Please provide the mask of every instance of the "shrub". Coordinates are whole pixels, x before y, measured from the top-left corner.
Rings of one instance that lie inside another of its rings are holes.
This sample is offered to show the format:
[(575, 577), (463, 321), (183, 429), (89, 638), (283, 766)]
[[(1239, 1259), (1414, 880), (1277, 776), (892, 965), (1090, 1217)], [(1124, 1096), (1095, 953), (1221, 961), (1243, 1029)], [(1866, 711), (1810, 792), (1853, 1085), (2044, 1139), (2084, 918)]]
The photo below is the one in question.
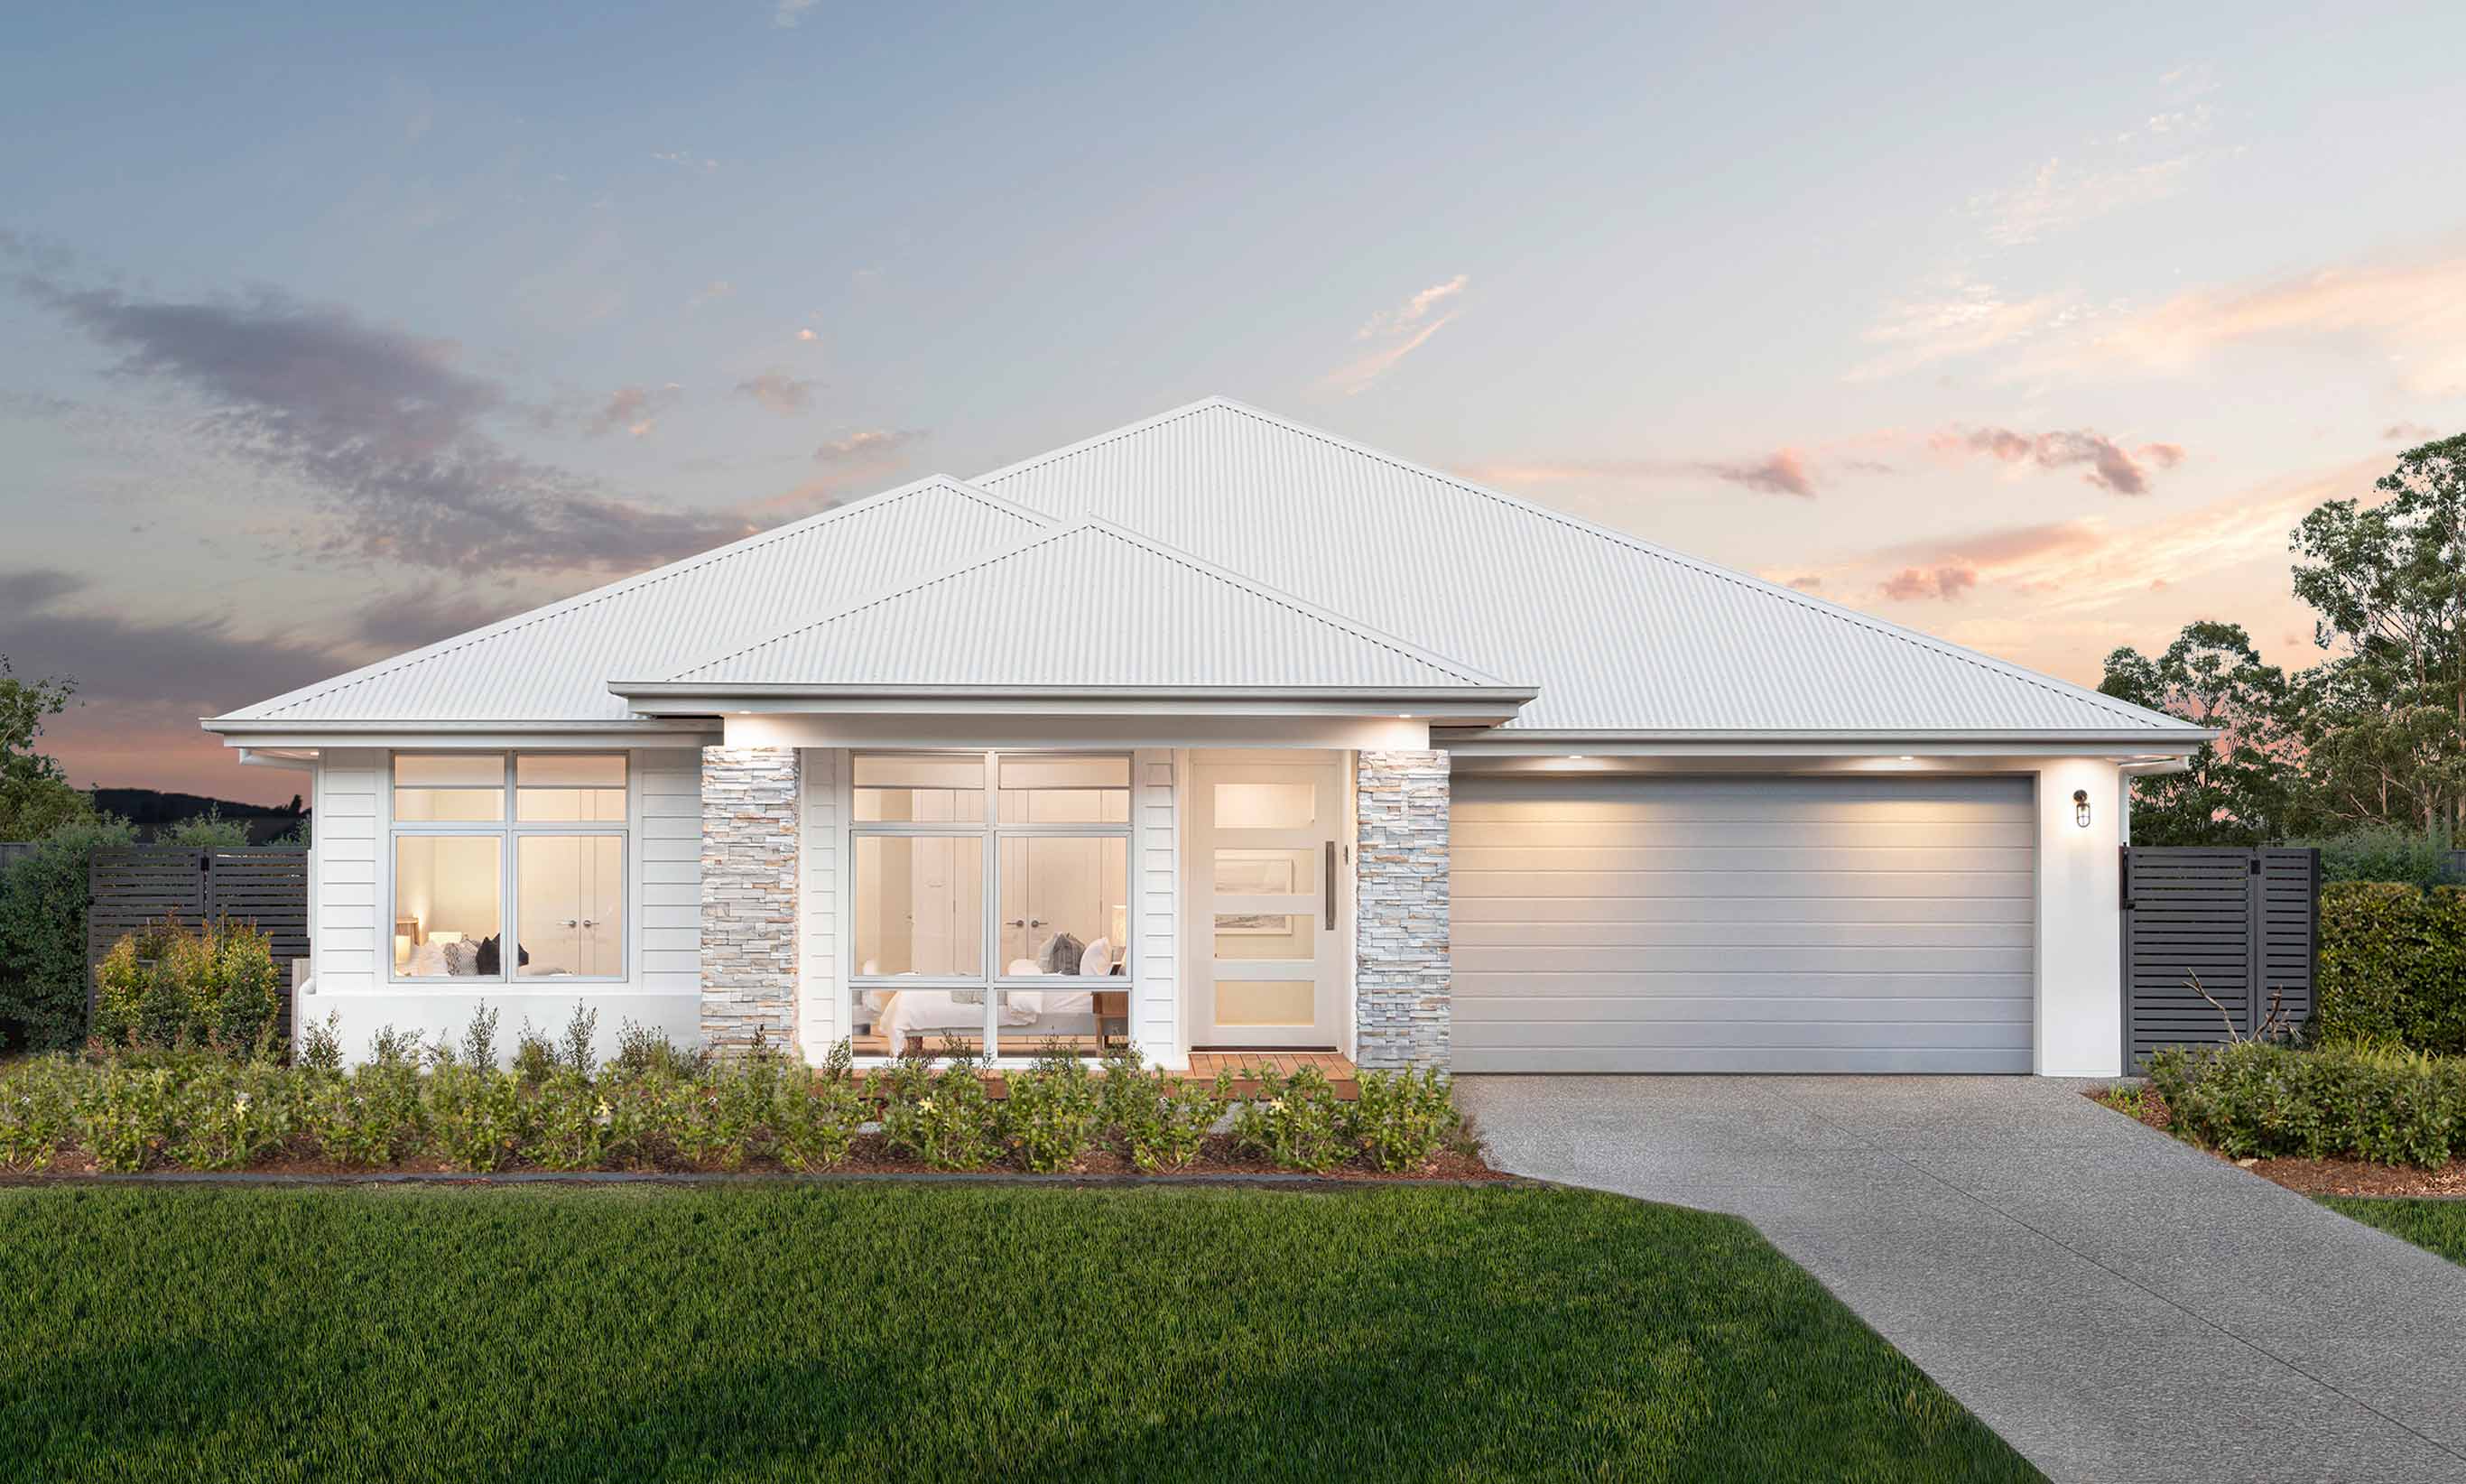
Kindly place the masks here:
[(2310, 1033), (2320, 1041), (2384, 1041), (2448, 1055), (2466, 1054), (2466, 889), (2443, 887), (2428, 892), (2411, 886), (2382, 883), (2344, 883), (2323, 888), (2320, 908), (2319, 978)]
[(1101, 1099), (1098, 1085), (1084, 1060), (1066, 1046), (1050, 1046), (1039, 1057), (1030, 1069), (1009, 1076), (1002, 1114), (1003, 1137), (1019, 1152), (1023, 1168), (1035, 1173), (1057, 1173), (1074, 1168), (1098, 1138)]
[(1147, 1065), (1134, 1046), (1112, 1052), (1104, 1065), (1100, 1123), (1121, 1139), (1123, 1153), (1137, 1170), (1147, 1173), (1181, 1170), (1196, 1161), (1224, 1107), (1215, 1089), (1204, 1083), (1178, 1078)]
[(176, 917), (167, 917), (117, 941), (97, 967), (93, 1034), (104, 1046), (125, 1049), (210, 1047), (243, 1056), (280, 1045), (278, 974), (269, 938), (252, 924), (226, 920), (194, 932)]
[(47, 1055), (17, 1064), (0, 1081), (0, 1166), (14, 1171), (38, 1171), (48, 1168), (57, 1152), (75, 1135), (82, 1067), (63, 1056)]
[[(1346, 1153), (1340, 1127), (1341, 1119), (1332, 1087), (1316, 1067), (1305, 1067), (1286, 1079), (1270, 1071), (1252, 1073), (1259, 1085), (1259, 1095), (1235, 1107), (1232, 1131), (1236, 1144), (1284, 1168), (1324, 1174), (1343, 1162)], [(1219, 1095), (1222, 1101), (1232, 1102), (1229, 1074), (1220, 1077)]]
[(114, 818), (78, 820), (53, 831), (37, 850), (0, 874), (0, 1049), (64, 1049), (76, 1046), (86, 1035), (88, 866), (95, 848), (131, 843), (135, 838), (133, 827)]
[(976, 1170), (991, 1164), (1000, 1151), (997, 1136), (998, 1115), (978, 1075), (983, 1060), (975, 1054), (955, 1053), (939, 1072), (930, 1054), (903, 1055), (883, 1082), (887, 1094), (881, 1119), (886, 1144), (938, 1170)]
[(560, 1065), (556, 1047), (545, 1034), (533, 1028), (527, 1016), (518, 1036), (513, 1069), (520, 1080), (528, 1085), (535, 1086), (545, 1083)]
[(343, 1062), (339, 1024), (339, 1011), (329, 1013), (325, 1021), (308, 1023), (304, 1028), (296, 1062), (301, 1067), (327, 1072), (340, 1071)]
[(1353, 1104), (1344, 1122), (1347, 1139), (1366, 1152), (1377, 1168), (1392, 1173), (1422, 1168), (1459, 1133), (1463, 1120), (1452, 1105), (1449, 1078), (1433, 1068), (1423, 1071), (1364, 1071), (1359, 1076), (1357, 1100)]
[(2221, 1047), (2162, 1050), (2149, 1060), (2149, 1084), (2164, 1099), (2174, 1132), (2235, 1158), (2351, 1158), (2388, 1164), (2438, 1165), (2466, 1144), (2466, 1061), (2411, 1051), (2387, 1044), (2334, 1042), (2304, 1049), (2253, 1041)]
[(523, 1095), (523, 1086), (516, 1077), (492, 1068), (475, 1068), (452, 1065), (432, 1073), (427, 1090), (433, 1135), (442, 1156), (459, 1168), (481, 1173), (500, 1169), (525, 1142), (531, 1130), (528, 1116), (537, 1105)]
[(78, 1137), (101, 1170), (112, 1173), (137, 1172), (159, 1160), (177, 1134), (178, 1089), (170, 1069), (158, 1068), (90, 1078), (76, 1110)]
[(845, 1159), (858, 1129), (871, 1110), (850, 1070), (852, 1057), (849, 1043), (844, 1039), (834, 1046), (819, 1077), (802, 1071), (782, 1078), (776, 1096), (776, 1107), (772, 1120), (779, 1158), (792, 1169), (807, 1172), (834, 1167)]
[(2466, 874), (2457, 869), (2452, 853), (2458, 843), (2447, 834), (2377, 824), (2297, 843), (2320, 849), (2322, 880), (2329, 883), (2363, 882), (2402, 883), (2427, 888), (2445, 884), (2466, 884)]

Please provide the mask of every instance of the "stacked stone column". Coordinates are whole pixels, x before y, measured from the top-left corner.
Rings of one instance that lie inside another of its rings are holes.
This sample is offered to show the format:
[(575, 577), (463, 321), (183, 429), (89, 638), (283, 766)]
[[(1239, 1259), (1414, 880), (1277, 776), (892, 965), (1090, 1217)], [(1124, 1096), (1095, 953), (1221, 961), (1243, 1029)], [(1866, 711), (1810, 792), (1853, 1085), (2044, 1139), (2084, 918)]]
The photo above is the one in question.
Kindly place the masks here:
[(773, 1048), (795, 1046), (798, 909), (798, 763), (795, 749), (706, 747), (702, 763), (701, 950), (700, 1024), (704, 1046), (723, 1056), (750, 1049), (758, 1036)]
[(1363, 1068), (1447, 1067), (1450, 1046), (1449, 833), (1449, 766), (1445, 751), (1358, 753), (1356, 782), (1356, 1064)]

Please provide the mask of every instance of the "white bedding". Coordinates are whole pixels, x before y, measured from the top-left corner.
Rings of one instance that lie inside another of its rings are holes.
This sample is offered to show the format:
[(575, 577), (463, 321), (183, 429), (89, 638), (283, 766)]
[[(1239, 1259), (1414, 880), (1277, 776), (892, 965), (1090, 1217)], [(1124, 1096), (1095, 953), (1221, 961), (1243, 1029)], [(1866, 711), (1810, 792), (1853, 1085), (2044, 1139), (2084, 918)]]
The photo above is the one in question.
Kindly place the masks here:
[[(863, 997), (866, 1006), (876, 1011), (873, 1032), (886, 1038), (894, 1054), (906, 1046), (908, 1036), (924, 1035), (929, 1049), (936, 1049), (935, 1037), (946, 1030), (979, 1036), (984, 1023), (982, 999), (961, 1003), (953, 991), (930, 989), (868, 990)], [(1093, 999), (1090, 991), (1005, 991), (998, 1023), (1003, 1030), (1042, 1028), (1057, 1035), (1092, 1032)], [(1071, 1026), (1059, 1023), (1073, 1017), (1087, 1019), (1086, 1025)]]

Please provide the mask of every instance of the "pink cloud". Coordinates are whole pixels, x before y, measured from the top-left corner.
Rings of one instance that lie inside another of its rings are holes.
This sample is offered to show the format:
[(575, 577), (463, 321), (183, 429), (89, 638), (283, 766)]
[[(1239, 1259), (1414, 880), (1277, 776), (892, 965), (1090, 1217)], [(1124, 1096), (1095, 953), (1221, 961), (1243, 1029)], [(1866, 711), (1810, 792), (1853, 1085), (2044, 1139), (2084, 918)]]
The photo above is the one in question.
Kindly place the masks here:
[(1894, 600), (1933, 599), (1954, 600), (1974, 590), (1979, 583), (1979, 573), (1972, 566), (1947, 565), (1931, 569), (1906, 568), (1886, 579), (1879, 590), (1883, 597)]
[(2028, 462), (2046, 470), (2087, 465), (2083, 479), (2095, 486), (2124, 495), (2143, 495), (2149, 490), (2149, 465), (2171, 470), (2186, 457), (2182, 445), (2153, 441), (2130, 450), (2094, 430), (2060, 431), (2029, 435), (2004, 428), (1965, 429), (1948, 429), (1934, 436), (1929, 446), (1939, 454), (1959, 458), (1977, 453), (2005, 463)]

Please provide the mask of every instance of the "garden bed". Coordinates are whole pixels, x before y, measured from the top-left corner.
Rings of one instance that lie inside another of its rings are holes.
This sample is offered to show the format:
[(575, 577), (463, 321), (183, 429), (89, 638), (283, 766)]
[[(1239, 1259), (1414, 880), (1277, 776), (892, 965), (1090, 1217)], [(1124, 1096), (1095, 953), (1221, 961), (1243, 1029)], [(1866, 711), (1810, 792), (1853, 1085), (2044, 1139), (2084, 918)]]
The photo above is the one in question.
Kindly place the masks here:
[(558, 1044), (526, 1031), (508, 1067), (494, 1049), (494, 1016), (478, 1016), (459, 1044), (381, 1032), (371, 1060), (346, 1070), (331, 1037), (310, 1036), (297, 1066), (275, 1060), (262, 1041), (244, 1057), (142, 1044), (0, 1066), (0, 1175), (56, 1180), (168, 1171), (337, 1176), (378, 1170), (416, 1175), (487, 1175), (501, 1172), (800, 1173), (1007, 1172), (1095, 1178), (1284, 1173), (1338, 1180), (1495, 1179), (1440, 1071), (1360, 1072), (1343, 1096), (1320, 1068), (1224, 1067), (1207, 1083), (1149, 1066), (1125, 1046), (1095, 1067), (1062, 1047), (1004, 1076), (996, 1098), (980, 1055), (906, 1056), (882, 1071), (858, 1071), (843, 1041), (818, 1069), (796, 1054), (762, 1048), (718, 1061), (629, 1024), (612, 1061), (592, 1061), (595, 1017), (582, 1011)]
[(429, 1153), (379, 1166), (347, 1163), (324, 1157), (311, 1138), (296, 1135), (281, 1147), (235, 1170), (193, 1170), (168, 1158), (150, 1164), (142, 1173), (105, 1171), (81, 1148), (59, 1152), (42, 1170), (0, 1168), (0, 1184), (105, 1179), (116, 1180), (158, 1175), (246, 1174), (343, 1180), (377, 1176), (422, 1176), (471, 1181), (518, 1175), (732, 1177), (754, 1180), (815, 1174), (863, 1176), (930, 1176), (980, 1175), (991, 1180), (1059, 1176), (1111, 1182), (1266, 1177), (1333, 1183), (1510, 1181), (1518, 1178), (1489, 1166), (1477, 1148), (1445, 1149), (1410, 1168), (1390, 1171), (1356, 1161), (1316, 1172), (1289, 1169), (1246, 1151), (1231, 1135), (1209, 1135), (1194, 1159), (1170, 1171), (1142, 1171), (1118, 1148), (1097, 1148), (1058, 1172), (1028, 1172), (1013, 1158), (967, 1170), (941, 1169), (891, 1147), (880, 1134), (858, 1134), (843, 1158), (819, 1170), (798, 1170), (776, 1158), (751, 1158), (732, 1168), (722, 1159), (692, 1161), (671, 1152), (652, 1160), (584, 1170), (550, 1170), (535, 1161), (511, 1157), (483, 1173)]
[[(2275, 1074), (2253, 1078), (2229, 1098), (2194, 1093), (2208, 1137), (2184, 1126), (2156, 1082), (2117, 1084), (2084, 1090), (2092, 1100), (2297, 1193), (2317, 1197), (2466, 1198), (2466, 1159), (2448, 1158), (2420, 1162), (2363, 1158), (2343, 1150), (2311, 1155), (2285, 1152), (2283, 1145), (2299, 1139), (2329, 1146), (2367, 1144), (2388, 1155), (2446, 1150), (2447, 1140), (2436, 1137), (2405, 1140), (2386, 1132), (2357, 1135), (2358, 1129), (2392, 1130), (2404, 1120), (2394, 1112), (2366, 1113), (2377, 1100), (2411, 1114), (2437, 1113), (2442, 1063), (2379, 1051), (2306, 1051), (2257, 1046), (2185, 1058), (2160, 1070), (2179, 1090), (2231, 1083), (2250, 1069), (2235, 1063), (2276, 1062)], [(2220, 1148), (2220, 1138), (2233, 1140), (2239, 1149)]]

